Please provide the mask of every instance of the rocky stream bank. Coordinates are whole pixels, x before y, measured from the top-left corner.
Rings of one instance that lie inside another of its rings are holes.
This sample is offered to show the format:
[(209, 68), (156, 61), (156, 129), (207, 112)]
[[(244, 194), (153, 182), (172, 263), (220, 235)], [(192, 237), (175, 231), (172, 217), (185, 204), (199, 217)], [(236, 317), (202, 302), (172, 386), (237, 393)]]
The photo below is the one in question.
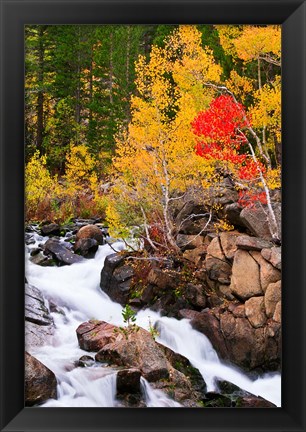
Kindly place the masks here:
[[(251, 380), (267, 372), (279, 373), (281, 365), (281, 246), (270, 237), (264, 210), (260, 207), (241, 209), (229, 193), (227, 203), (223, 193), (224, 211), (235, 229), (227, 232), (200, 232), (200, 218), (190, 218), (177, 235), (177, 243), (181, 251), (180, 255), (157, 258), (142, 252), (114, 251), (108, 245), (107, 228), (98, 220), (76, 220), (66, 227), (51, 223), (27, 226), (25, 238), (32, 274), (39, 268), (85, 268), (86, 263), (93, 262), (102, 248), (108, 248), (98, 274), (100, 294), (117, 303), (116, 307), (121, 309), (128, 304), (139, 316), (147, 312), (189, 323), (191, 330), (209, 339), (222, 364), (238, 366)], [(163, 406), (208, 407), (275, 407), (273, 403), (234, 384), (228, 380), (215, 377), (213, 387), (206, 382), (200, 367), (159, 340), (165, 323), (157, 317), (146, 329), (141, 326), (127, 328), (118, 321), (102, 319), (98, 316), (93, 319), (87, 314), (79, 317), (70, 340), (79, 356), (65, 366), (68, 373), (81, 368), (104, 371), (114, 377), (114, 394), (115, 406), (128, 407), (153, 406), (148, 403), (148, 391), (160, 392), (175, 404)], [(59, 337), (58, 326), (71, 325), (70, 312), (75, 307), (62, 300), (60, 293), (48, 291), (46, 281), (43, 289), (32, 285), (30, 273), (25, 293), (26, 351), (26, 405), (31, 406), (64, 396), (59, 383), (63, 379), (35, 356), (41, 347), (55, 345)], [(198, 202), (189, 202), (177, 215), (177, 220), (202, 212)], [(280, 219), (280, 204), (275, 202), (276, 213)]]

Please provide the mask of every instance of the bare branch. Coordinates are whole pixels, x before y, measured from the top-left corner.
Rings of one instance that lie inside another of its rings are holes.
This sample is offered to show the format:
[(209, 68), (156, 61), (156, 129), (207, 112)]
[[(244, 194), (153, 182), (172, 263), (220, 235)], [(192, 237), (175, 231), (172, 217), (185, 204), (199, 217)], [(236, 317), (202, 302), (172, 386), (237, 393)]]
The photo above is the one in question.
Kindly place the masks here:
[(193, 237), (194, 238), (188, 241), (189, 242), (184, 243), (184, 247), (186, 246), (192, 242), (204, 232), (207, 228), (211, 221), (212, 217), (212, 211), (210, 211), (209, 216), (209, 218), (205, 225), (198, 234)]
[(144, 210), (142, 206), (140, 206), (144, 221), (144, 226), (146, 234), (146, 238), (152, 248), (156, 251), (157, 251), (157, 248), (152, 241), (150, 235), (148, 228), (146, 215)]
[[(273, 238), (279, 239), (279, 231), (274, 211), (272, 207), (272, 206), (269, 189), (262, 172), (260, 168), (258, 168), (258, 170), (261, 183), (262, 182), (265, 194), (267, 201), (267, 205), (269, 216), (267, 219), (269, 226), (270, 232)], [(246, 139), (246, 141), (248, 144), (253, 160), (256, 164), (258, 167), (258, 161), (253, 148), (252, 144)], [(238, 131), (245, 136), (241, 130)]]
[(275, 65), (281, 67), (281, 61), (273, 58), (267, 55), (263, 56), (259, 56), (259, 59)]

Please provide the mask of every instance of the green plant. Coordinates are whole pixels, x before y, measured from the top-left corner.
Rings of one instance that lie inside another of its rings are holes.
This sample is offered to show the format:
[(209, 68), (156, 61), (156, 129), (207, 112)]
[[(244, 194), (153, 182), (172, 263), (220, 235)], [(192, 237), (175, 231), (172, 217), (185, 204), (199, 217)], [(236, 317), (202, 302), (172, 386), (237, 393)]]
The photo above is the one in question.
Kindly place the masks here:
[(123, 320), (126, 325), (126, 327), (121, 326), (119, 327), (114, 329), (114, 333), (118, 333), (119, 332), (124, 335), (127, 340), (129, 338), (128, 337), (131, 333), (138, 332), (140, 328), (140, 327), (135, 324), (136, 318), (136, 312), (127, 304), (123, 310), (122, 309), (122, 314)]
[(152, 324), (150, 317), (148, 317), (149, 319), (149, 331), (153, 339), (156, 340), (157, 336), (158, 338), (160, 334), (159, 332)]
[(126, 326), (129, 326), (136, 321), (136, 312), (127, 304), (123, 310), (122, 311), (122, 315), (124, 323), (128, 325)]

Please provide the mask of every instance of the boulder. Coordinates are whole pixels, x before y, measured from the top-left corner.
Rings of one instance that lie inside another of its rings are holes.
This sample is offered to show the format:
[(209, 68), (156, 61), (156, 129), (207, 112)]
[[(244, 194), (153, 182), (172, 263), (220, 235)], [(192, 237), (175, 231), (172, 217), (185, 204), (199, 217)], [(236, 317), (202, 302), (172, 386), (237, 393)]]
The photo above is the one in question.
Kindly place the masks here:
[(56, 399), (57, 397), (57, 381), (54, 373), (38, 360), (26, 352), (25, 355), (25, 406), (31, 406), (43, 403), (44, 402), (51, 398)]
[(183, 251), (198, 248), (204, 245), (204, 237), (202, 236), (187, 235), (183, 234), (178, 234), (176, 239), (176, 243), (179, 248)]
[(202, 230), (209, 218), (208, 211), (204, 203), (196, 200), (197, 199), (191, 199), (186, 202), (178, 213), (175, 220), (175, 224), (178, 229), (179, 234), (196, 235)]
[(78, 240), (77, 240), (74, 246), (74, 252), (87, 258), (94, 258), (95, 254), (98, 249), (99, 245), (97, 241), (97, 240), (90, 238), (82, 238)]
[(265, 326), (258, 328), (254, 328), (249, 319), (245, 317), (245, 305), (241, 305), (232, 303), (227, 310), (220, 307), (200, 312), (191, 320), (191, 325), (197, 330), (203, 333), (210, 341), (217, 352), (221, 359), (229, 361), (245, 369), (250, 370), (260, 368), (264, 371), (275, 370), (280, 367), (281, 345), (281, 327), (279, 323), (267, 321)]
[(225, 205), (224, 210), (225, 217), (228, 222), (236, 227), (241, 227), (245, 228), (245, 225), (242, 220), (240, 216), (242, 209), (242, 207), (236, 202), (233, 203)]
[(262, 249), (261, 254), (265, 260), (269, 261), (276, 269), (281, 270), (281, 247), (271, 247), (273, 248), (265, 249), (267, 248)]
[(120, 333), (115, 341), (104, 346), (95, 356), (97, 362), (106, 362), (111, 364), (115, 364), (119, 366), (138, 368), (146, 380), (151, 381), (157, 381), (163, 378), (169, 378), (169, 364), (165, 355), (156, 343), (149, 332), (139, 327), (137, 331), (130, 331), (127, 336)]
[(77, 255), (72, 252), (61, 242), (57, 239), (53, 238), (48, 240), (47, 241), (44, 245), (44, 252), (46, 255), (51, 254), (54, 259), (57, 260), (58, 263), (62, 265), (70, 265), (76, 263), (82, 262), (83, 258), (78, 255)]
[(246, 396), (244, 396), (237, 398), (235, 406), (241, 408), (277, 408), (277, 406), (271, 402), (265, 399), (260, 396), (250, 395)]
[(180, 309), (178, 313), (178, 317), (180, 318), (192, 320), (197, 316), (200, 312), (190, 309)]
[(26, 282), (25, 287), (25, 320), (32, 322), (41, 326), (46, 326), (53, 325), (53, 320), (50, 314), (48, 309), (45, 304), (44, 299), (40, 290)]
[(220, 329), (224, 339), (227, 348), (230, 361), (246, 369), (253, 369), (263, 365), (264, 355), (264, 328), (254, 329), (247, 318), (238, 318), (227, 312), (220, 316)]
[(128, 301), (132, 279), (134, 272), (132, 266), (124, 265), (125, 255), (115, 253), (110, 255), (106, 257), (103, 268), (101, 272), (100, 287), (112, 300), (117, 302), (124, 306)]
[(217, 205), (218, 204), (219, 204), (223, 206), (227, 204), (236, 203), (238, 200), (238, 193), (234, 187), (234, 185), (232, 181), (229, 177), (225, 177), (222, 182), (217, 186), (219, 187), (212, 187), (211, 190), (211, 197)]
[(56, 261), (51, 257), (53, 256), (48, 256), (44, 255), (41, 251), (33, 256), (30, 257), (30, 261), (35, 264), (38, 265), (46, 267), (49, 267), (56, 266)]
[(78, 340), (80, 348), (87, 351), (98, 351), (106, 345), (110, 343), (115, 341), (117, 337), (117, 333), (115, 331), (117, 327), (113, 325), (103, 321), (90, 320), (90, 321), (82, 323), (76, 330)]
[(44, 236), (59, 236), (60, 234), (60, 227), (59, 225), (55, 223), (50, 223), (52, 224), (47, 224), (42, 226), (41, 229), (41, 234)]
[(210, 243), (207, 248), (207, 254), (212, 257), (216, 258), (220, 260), (226, 261), (226, 259), (222, 249), (221, 246), (219, 237), (214, 237)]
[(105, 244), (105, 236), (101, 229), (98, 226), (90, 224), (91, 225), (86, 225), (80, 228), (77, 233), (76, 236), (76, 241), (80, 240), (81, 239), (93, 239), (97, 241), (99, 245), (101, 245)]
[(269, 408), (276, 407), (274, 404), (266, 400), (259, 396), (256, 396), (250, 393), (227, 381), (221, 381), (217, 380), (218, 389), (222, 395), (229, 396), (232, 402), (232, 407), (251, 408)]
[(233, 263), (232, 272), (231, 285), (230, 285), (232, 293), (240, 299), (245, 300), (249, 298), (254, 296), (263, 295), (260, 280), (259, 265), (247, 251), (242, 250), (238, 250), (235, 255)]
[(207, 254), (205, 260), (205, 266), (209, 279), (216, 281), (222, 284), (230, 284), (232, 270), (231, 266), (228, 262), (221, 248), (220, 239), (216, 236), (211, 242), (207, 248)]
[(54, 333), (54, 322), (46, 305), (42, 294), (39, 289), (27, 283), (25, 285), (25, 343), (27, 348), (41, 346), (50, 341)]
[(245, 304), (237, 303), (230, 303), (228, 307), (228, 310), (237, 318), (244, 318), (246, 317)]
[(276, 305), (281, 301), (281, 281), (279, 281), (275, 283), (270, 283), (267, 288), (264, 298), (265, 307), (267, 316), (272, 318), (274, 314), (276, 309)]
[(236, 231), (233, 231), (229, 232), (222, 232), (220, 235), (220, 245), (223, 253), (227, 259), (232, 260), (237, 250), (237, 239), (242, 235), (238, 232)]
[(55, 330), (53, 325), (47, 326), (38, 325), (26, 320), (25, 323), (25, 345), (28, 350), (33, 347), (37, 347), (42, 346), (48, 343), (52, 340)]
[(167, 270), (169, 269), (152, 268), (149, 273), (147, 277), (147, 283), (155, 286), (160, 290), (162, 291), (170, 289), (175, 289), (177, 286), (179, 282), (179, 273), (175, 271)]
[(141, 373), (139, 369), (133, 368), (131, 369), (126, 369), (118, 371), (117, 376), (116, 386), (117, 388), (117, 393), (123, 394), (126, 393), (139, 393), (140, 391), (140, 383)]
[(281, 278), (281, 272), (274, 267), (267, 261), (263, 258), (260, 252), (252, 251), (250, 253), (252, 257), (256, 260), (260, 267), (260, 281), (263, 292), (266, 292), (266, 290), (269, 284), (272, 283), (279, 281)]
[[(264, 239), (269, 241), (273, 239), (270, 231), (266, 212), (268, 211), (261, 205), (258, 204), (252, 207), (244, 207), (240, 214), (240, 217), (245, 226), (256, 236)], [(278, 203), (274, 203), (274, 211), (277, 222), (279, 229), (281, 225), (281, 205)]]
[(200, 266), (206, 254), (206, 247), (203, 245), (199, 247), (193, 249), (187, 250), (183, 253), (183, 256), (184, 258), (192, 263), (197, 266)]
[(219, 321), (215, 316), (210, 310), (204, 310), (196, 315), (191, 321), (192, 327), (201, 332), (208, 338), (219, 355), (224, 359), (228, 359), (229, 355), (225, 343), (224, 338), (220, 330), (220, 325)]
[(222, 297), (226, 299), (231, 301), (235, 299), (235, 298), (232, 293), (231, 289), (229, 285), (224, 285), (220, 284), (218, 288), (219, 294), (220, 292), (220, 297)]
[(193, 306), (197, 309), (201, 310), (201, 309), (205, 308), (206, 304), (206, 298), (203, 287), (202, 285), (195, 285), (191, 283), (187, 283), (184, 293), (185, 299)]
[(249, 299), (245, 302), (245, 314), (249, 321), (251, 325), (255, 328), (263, 327), (266, 323), (267, 319), (267, 317), (265, 313), (265, 307), (264, 298), (265, 297), (262, 296), (258, 297), (253, 297)]
[(236, 244), (237, 248), (244, 250), (251, 251), (249, 250), (255, 251), (259, 251), (265, 248), (270, 248), (274, 245), (272, 243), (266, 240), (257, 237), (253, 237), (245, 235), (240, 235), (237, 239)]
[(276, 370), (280, 365), (281, 344), (280, 325), (267, 322), (266, 327), (254, 328), (247, 318), (237, 318), (232, 314), (225, 312), (220, 317), (220, 327), (228, 352), (229, 360), (241, 367), (251, 370), (256, 368), (260, 368), (265, 371), (270, 370)]

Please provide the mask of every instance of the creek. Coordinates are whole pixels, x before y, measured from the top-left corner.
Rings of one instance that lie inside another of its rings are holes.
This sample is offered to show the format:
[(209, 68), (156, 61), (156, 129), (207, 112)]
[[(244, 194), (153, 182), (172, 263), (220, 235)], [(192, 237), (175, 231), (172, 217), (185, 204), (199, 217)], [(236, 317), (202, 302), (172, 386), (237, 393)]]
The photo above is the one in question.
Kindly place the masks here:
[[(106, 256), (114, 252), (108, 245), (100, 246), (94, 258), (68, 266), (56, 267), (42, 267), (29, 261), (29, 250), (26, 251), (26, 276), (29, 283), (40, 289), (45, 298), (52, 300), (65, 314), (52, 313), (56, 330), (51, 342), (41, 347), (29, 348), (28, 351), (55, 373), (58, 381), (58, 399), (48, 401), (41, 406), (48, 407), (116, 407), (121, 406), (116, 397), (116, 370), (96, 363), (93, 367), (75, 368), (75, 363), (82, 355), (96, 355), (79, 348), (76, 332), (77, 326), (90, 319), (103, 320), (115, 325), (124, 325), (122, 318), (122, 306), (110, 300), (100, 287), (100, 275)], [(236, 367), (223, 363), (207, 338), (201, 333), (193, 329), (187, 319), (178, 320), (174, 318), (164, 317), (153, 311), (146, 309), (138, 312), (136, 324), (148, 330), (151, 325), (155, 325), (159, 333), (157, 341), (188, 358), (192, 365), (199, 369), (207, 385), (207, 391), (217, 390), (216, 379), (228, 381), (249, 392), (262, 397), (281, 407), (281, 375), (277, 373), (267, 373), (253, 380)], [(172, 400), (162, 391), (155, 389), (142, 377), (141, 384), (145, 402), (148, 407), (180, 407), (180, 404)], [(47, 238), (36, 237), (36, 243), (30, 247), (35, 248)], [(118, 242), (113, 245), (117, 250), (123, 249), (124, 245)]]

